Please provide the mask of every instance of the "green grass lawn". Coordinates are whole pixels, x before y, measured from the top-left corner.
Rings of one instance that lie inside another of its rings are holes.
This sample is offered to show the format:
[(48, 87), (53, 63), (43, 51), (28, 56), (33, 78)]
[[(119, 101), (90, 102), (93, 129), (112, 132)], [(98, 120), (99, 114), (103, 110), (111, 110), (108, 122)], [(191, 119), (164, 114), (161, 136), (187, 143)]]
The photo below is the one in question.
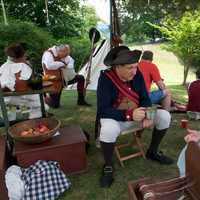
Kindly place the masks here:
[[(91, 134), (91, 146), (88, 157), (88, 171), (84, 174), (69, 176), (69, 177), (72, 182), (72, 188), (63, 195), (60, 199), (63, 200), (115, 200), (117, 199), (124, 200), (128, 199), (127, 182), (130, 180), (136, 180), (141, 177), (148, 176), (162, 178), (168, 178), (176, 176), (178, 173), (176, 163), (171, 166), (162, 166), (158, 164), (142, 158), (136, 158), (131, 160), (125, 161), (125, 168), (121, 168), (115, 157), (115, 182), (110, 189), (100, 189), (98, 181), (101, 173), (103, 162), (101, 151), (95, 147), (94, 138), (94, 127), (96, 108), (96, 96), (95, 92), (87, 92), (87, 100), (94, 105), (90, 108), (78, 107), (76, 104), (77, 97), (75, 91), (65, 91), (62, 96), (62, 105), (60, 109), (56, 110), (51, 110), (58, 118), (62, 120), (63, 124), (80, 124), (81, 127)], [(161, 49), (159, 45), (148, 45), (138, 46), (135, 48), (152, 49), (155, 55), (155, 62), (158, 66), (165, 81), (171, 90), (175, 99), (183, 102), (187, 102), (187, 97), (185, 89), (181, 84), (183, 78), (182, 67), (174, 55)], [(185, 144), (183, 139), (185, 132), (179, 128), (180, 120), (187, 117), (185, 114), (172, 114), (172, 123), (167, 135), (163, 141), (161, 146), (162, 150), (172, 157), (177, 161), (178, 155)], [(144, 130), (143, 139), (146, 149), (148, 147), (151, 137), (151, 130)], [(200, 125), (198, 121), (190, 121), (190, 126), (196, 129), (200, 129)], [(131, 136), (127, 135), (119, 140), (129, 140)], [(194, 75), (190, 73), (188, 80), (194, 79)]]
[[(121, 168), (115, 157), (115, 181), (111, 188), (107, 189), (101, 189), (99, 186), (99, 178), (101, 173), (103, 162), (101, 151), (95, 147), (94, 138), (94, 129), (96, 109), (96, 96), (95, 92), (87, 92), (87, 100), (94, 105), (90, 108), (80, 107), (76, 105), (77, 96), (76, 91), (64, 91), (62, 96), (61, 107), (58, 109), (51, 109), (50, 112), (54, 113), (57, 118), (61, 120), (63, 125), (68, 124), (78, 124), (90, 134), (91, 138), (91, 147), (88, 156), (88, 172), (78, 175), (73, 175), (69, 176), (73, 187), (58, 199), (63, 200), (128, 200), (127, 182), (130, 180), (136, 180), (141, 177), (148, 176), (162, 178), (168, 178), (176, 176), (178, 173), (176, 163), (171, 166), (163, 166), (142, 158), (137, 158), (125, 161), (125, 168)], [(155, 62), (159, 67), (162, 75), (173, 94), (174, 98), (182, 102), (187, 102), (187, 97), (186, 92), (184, 87), (180, 85), (182, 81), (182, 67), (174, 55), (168, 52), (161, 50), (159, 45), (144, 45), (143, 49), (151, 49), (155, 54)], [(162, 143), (161, 147), (163, 151), (172, 157), (177, 161), (178, 155), (185, 144), (183, 138), (185, 134), (184, 130), (179, 128), (180, 120), (187, 117), (185, 114), (173, 114), (171, 126), (167, 134)], [(145, 130), (143, 136), (143, 140), (146, 150), (148, 146), (151, 138), (151, 130)], [(200, 129), (200, 123), (197, 121), (190, 121), (190, 126), (196, 129)], [(119, 139), (122, 141), (131, 139), (131, 134)], [(189, 79), (190, 80), (194, 79), (194, 75), (190, 74)], [(142, 48), (141, 46), (137, 46), (137, 48)]]
[[(88, 171), (84, 174), (68, 176), (72, 182), (72, 188), (63, 195), (60, 199), (63, 200), (79, 200), (77, 199), (86, 200), (117, 200), (115, 199), (125, 200), (128, 198), (127, 185), (128, 180), (135, 180), (142, 177), (147, 176), (162, 178), (167, 178), (177, 176), (177, 169), (176, 164), (169, 166), (162, 166), (158, 164), (142, 158), (136, 158), (131, 160), (125, 161), (125, 168), (121, 168), (115, 157), (115, 182), (110, 189), (102, 189), (99, 187), (98, 180), (100, 175), (103, 162), (100, 150), (95, 147), (94, 138), (94, 127), (96, 106), (96, 101), (95, 92), (87, 92), (87, 100), (92, 103), (94, 107), (86, 108), (76, 106), (76, 91), (64, 91), (62, 98), (62, 105), (60, 109), (56, 110), (51, 110), (58, 118), (62, 120), (63, 124), (80, 124), (81, 127), (90, 133), (91, 137), (91, 146), (88, 157)], [(175, 159), (176, 161), (181, 150), (185, 144), (183, 139), (185, 132), (179, 128), (180, 120), (187, 117), (185, 114), (172, 114), (172, 123), (167, 135), (162, 143), (162, 150)], [(151, 130), (144, 130), (143, 139), (146, 149), (147, 148), (151, 138)], [(184, 92), (182, 87), (173, 86), (172, 89), (180, 99)], [(191, 128), (200, 129), (200, 125), (198, 121), (190, 121)], [(119, 140), (127, 140), (131, 139), (131, 136), (127, 135)]]

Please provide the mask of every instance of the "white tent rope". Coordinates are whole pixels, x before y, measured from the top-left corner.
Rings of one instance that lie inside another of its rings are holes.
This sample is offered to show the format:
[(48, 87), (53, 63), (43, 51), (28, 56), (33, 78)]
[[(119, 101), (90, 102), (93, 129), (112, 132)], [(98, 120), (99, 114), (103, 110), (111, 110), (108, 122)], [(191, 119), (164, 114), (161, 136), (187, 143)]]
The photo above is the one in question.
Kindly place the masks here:
[(46, 23), (49, 24), (50, 23), (49, 18), (48, 4), (48, 0), (45, 0), (45, 4), (46, 16), (47, 20), (46, 18)]
[(4, 21), (5, 25), (8, 25), (7, 16), (6, 17), (6, 12), (3, 0), (1, 0), (1, 2), (3, 14)]

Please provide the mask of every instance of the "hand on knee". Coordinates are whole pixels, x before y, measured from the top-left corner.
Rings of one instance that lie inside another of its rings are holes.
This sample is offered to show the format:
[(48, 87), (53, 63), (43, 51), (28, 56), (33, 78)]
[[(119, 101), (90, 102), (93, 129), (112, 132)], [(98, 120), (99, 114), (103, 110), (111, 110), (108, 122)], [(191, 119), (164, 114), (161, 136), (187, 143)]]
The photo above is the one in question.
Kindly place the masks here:
[(171, 91), (169, 89), (165, 89), (164, 91), (163, 89), (164, 96), (167, 97), (171, 97)]

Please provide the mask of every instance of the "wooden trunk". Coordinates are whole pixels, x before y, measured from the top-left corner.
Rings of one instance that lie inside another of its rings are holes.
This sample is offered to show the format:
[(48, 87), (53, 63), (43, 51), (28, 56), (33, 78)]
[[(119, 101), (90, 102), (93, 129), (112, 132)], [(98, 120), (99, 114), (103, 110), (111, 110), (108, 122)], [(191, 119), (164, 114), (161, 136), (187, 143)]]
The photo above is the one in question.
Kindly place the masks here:
[[(158, 181), (146, 178), (145, 179), (141, 179), (137, 181), (130, 181), (128, 184), (129, 200), (145, 200), (143, 199), (153, 200), (157, 199), (158, 200), (176, 200), (184, 194), (185, 198), (183, 199), (194, 200), (199, 200), (200, 198), (200, 167), (199, 163), (200, 153), (200, 146), (197, 144), (199, 143), (191, 142), (188, 145), (186, 152), (186, 175), (185, 177), (181, 177), (169, 179), (164, 181)], [(148, 196), (148, 198), (145, 198), (145, 195)]]
[(63, 171), (68, 174), (75, 173), (79, 173), (85, 171), (87, 168), (87, 158), (85, 148), (86, 138), (79, 126), (75, 125), (67, 126), (59, 129), (60, 135), (54, 137), (48, 141), (38, 144), (31, 145), (20, 143), (22, 142), (16, 142), (14, 148), (14, 152), (17, 158), (18, 165), (24, 168), (28, 167), (33, 164), (38, 160), (51, 160), (58, 161)]

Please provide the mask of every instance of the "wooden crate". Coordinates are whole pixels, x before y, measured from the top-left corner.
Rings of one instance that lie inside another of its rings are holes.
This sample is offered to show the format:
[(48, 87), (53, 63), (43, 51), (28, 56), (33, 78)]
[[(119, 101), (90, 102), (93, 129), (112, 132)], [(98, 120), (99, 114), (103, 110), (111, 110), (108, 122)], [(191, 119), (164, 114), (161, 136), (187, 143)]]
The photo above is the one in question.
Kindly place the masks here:
[(6, 142), (4, 137), (2, 136), (0, 136), (0, 199), (3, 200), (8, 200), (8, 196), (5, 182), (5, 172), (7, 167), (6, 160)]
[(142, 178), (144, 179), (140, 179), (136, 181), (129, 181), (128, 184), (128, 190), (129, 200), (140, 200), (142, 199), (138, 199), (137, 196), (137, 191), (138, 193), (137, 189), (137, 185), (140, 183), (146, 182), (147, 183), (151, 182), (151, 179), (149, 178)]
[(87, 168), (87, 158), (85, 149), (85, 145), (87, 140), (81, 129), (78, 125), (70, 125), (59, 129), (60, 135), (54, 137), (50, 140), (39, 144), (30, 145), (24, 144), (20, 142), (16, 142), (14, 146), (14, 152), (17, 158), (18, 165), (24, 168), (28, 167), (33, 164), (38, 160), (51, 160), (58, 161), (63, 171), (68, 174), (75, 173), (79, 173), (85, 171)]

